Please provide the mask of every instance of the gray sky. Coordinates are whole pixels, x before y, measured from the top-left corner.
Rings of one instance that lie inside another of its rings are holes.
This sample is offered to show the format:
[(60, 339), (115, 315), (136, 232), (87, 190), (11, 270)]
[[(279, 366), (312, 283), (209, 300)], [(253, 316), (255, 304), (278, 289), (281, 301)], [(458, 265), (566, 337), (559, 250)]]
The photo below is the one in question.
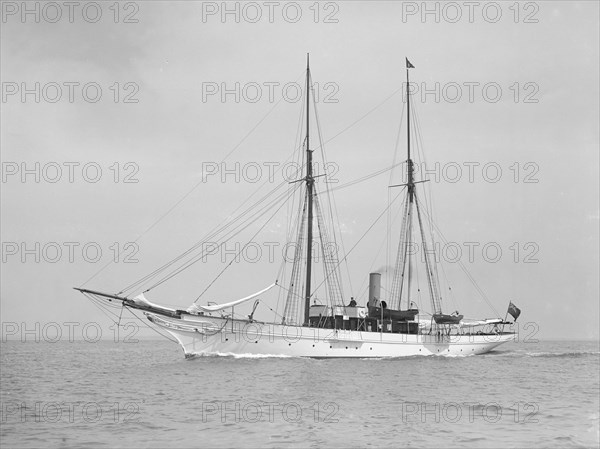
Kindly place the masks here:
[[(301, 102), (295, 102), (294, 82), (302, 83), (306, 53), (310, 51), (313, 80), (319, 84), (319, 117), (329, 159), (338, 165), (335, 177), (341, 185), (391, 164), (402, 107), (401, 93), (391, 96), (404, 81), (404, 56), (415, 65), (410, 78), (420, 90), (413, 97), (418, 111), (427, 162), (440, 170), (440, 182), (432, 181), (437, 223), (447, 239), (464, 249), (462, 259), (502, 317), (510, 299), (522, 309), (522, 323), (537, 323), (540, 338), (598, 338), (599, 318), (598, 258), (599, 182), (598, 2), (528, 2), (515, 8), (512, 2), (481, 2), (471, 11), (460, 1), (451, 7), (429, 1), (432, 13), (422, 16), (421, 2), (348, 2), (311, 3), (278, 2), (271, 12), (264, 3), (238, 4), (239, 12), (221, 17), (221, 2), (128, 2), (116, 11), (111, 2), (92, 5), (85, 1), (73, 10), (29, 2), (32, 13), (22, 16), (21, 2), (3, 2), (1, 39), (2, 111), (2, 321), (19, 323), (88, 322), (104, 318), (99, 311), (70, 287), (82, 285), (113, 258), (118, 259), (85, 285), (89, 288), (115, 292), (182, 252), (229, 215), (260, 183), (249, 182), (250, 170), (236, 183), (233, 176), (210, 176), (150, 231), (144, 232), (202, 179), (202, 168), (214, 167), (243, 140), (226, 161), (226, 168), (261, 166), (264, 182), (269, 163), (283, 163), (294, 149)], [(386, 205), (388, 176), (384, 175), (335, 193), (345, 247), (350, 249)], [(234, 264), (230, 279), (217, 282), (210, 290), (212, 300), (234, 299), (260, 290), (274, 280), (279, 263)], [(217, 263), (202, 263), (147, 296), (152, 300), (187, 308), (222, 267)], [(345, 290), (360, 298), (369, 272), (386, 262), (375, 257), (384, 231), (383, 227), (348, 258), (353, 287)], [(469, 317), (495, 316), (483, 302), (469, 299), (468, 282), (454, 263), (445, 268), (458, 298), (446, 308), (458, 307)], [(284, 233), (274, 223), (260, 243), (280, 241)], [(503, 251), (493, 264), (481, 250), (487, 244)], [(239, 102), (233, 92), (221, 98), (222, 87), (235, 91), (238, 82)], [(467, 244), (476, 244), (472, 261), (468, 259)], [(102, 249), (102, 258), (94, 263), (96, 247)], [(136, 263), (123, 263), (134, 250)]]

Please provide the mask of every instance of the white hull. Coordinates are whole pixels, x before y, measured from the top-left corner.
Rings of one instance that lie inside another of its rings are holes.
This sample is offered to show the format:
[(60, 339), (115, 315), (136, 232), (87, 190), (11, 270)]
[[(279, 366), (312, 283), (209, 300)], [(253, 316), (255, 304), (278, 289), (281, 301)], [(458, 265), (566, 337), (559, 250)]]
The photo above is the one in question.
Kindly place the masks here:
[(206, 316), (183, 315), (181, 319), (146, 313), (152, 322), (166, 330), (177, 339), (184, 351), (186, 357), (215, 354), (228, 355), (279, 356), (325, 358), (351, 357), (364, 358), (394, 357), (424, 355), (463, 356), (486, 353), (503, 343), (514, 339), (514, 333), (458, 335), (411, 334), (387, 333), (326, 329), (253, 322)]

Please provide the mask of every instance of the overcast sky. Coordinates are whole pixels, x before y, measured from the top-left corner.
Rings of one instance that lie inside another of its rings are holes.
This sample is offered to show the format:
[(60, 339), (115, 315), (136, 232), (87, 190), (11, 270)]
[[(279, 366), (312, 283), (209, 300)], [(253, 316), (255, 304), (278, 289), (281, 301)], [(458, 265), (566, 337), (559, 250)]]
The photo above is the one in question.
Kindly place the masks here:
[[(599, 318), (599, 156), (599, 113), (598, 2), (480, 2), (471, 9), (463, 3), (427, 3), (430, 13), (423, 15), (421, 2), (342, 1), (330, 2), (227, 3), (232, 12), (223, 16), (222, 2), (154, 2), (80, 3), (71, 10), (63, 4), (29, 3), (24, 16), (21, 2), (3, 2), (1, 28), (2, 270), (1, 307), (3, 323), (89, 322), (103, 319), (102, 313), (71, 288), (78, 285), (114, 293), (186, 249), (226, 217), (267, 177), (269, 164), (285, 162), (295, 147), (301, 106), (293, 83), (303, 83), (306, 53), (310, 52), (313, 81), (317, 83), (319, 117), (329, 160), (335, 162), (340, 186), (391, 164), (401, 114), (405, 56), (412, 62), (411, 77), (419, 91), (414, 94), (428, 164), (439, 167), (440, 180), (431, 181), (437, 222), (447, 240), (462, 246), (464, 263), (502, 317), (510, 299), (523, 310), (520, 321), (536, 323), (541, 338), (598, 338)], [(387, 174), (335, 193), (345, 248), (351, 248), (387, 204)], [(258, 291), (276, 279), (278, 262), (235, 265), (230, 276), (211, 286), (211, 300), (231, 300)], [(187, 308), (223, 266), (202, 262), (148, 296), (153, 301)], [(384, 232), (383, 228), (348, 257), (352, 283), (345, 291), (361, 299), (368, 273), (386, 262), (377, 256)], [(455, 304), (468, 317), (496, 316), (481, 300), (469, 301), (468, 281), (451, 262), (446, 269), (458, 297)], [(203, 168), (237, 168), (262, 166), (260, 182), (253, 183), (254, 171), (240, 172), (240, 180), (218, 173), (201, 182)], [(276, 224), (259, 244), (283, 240)], [(503, 251), (494, 263), (481, 249), (488, 244)], [(473, 260), (468, 260), (467, 242), (476, 242)], [(405, 152), (404, 136), (398, 151)]]

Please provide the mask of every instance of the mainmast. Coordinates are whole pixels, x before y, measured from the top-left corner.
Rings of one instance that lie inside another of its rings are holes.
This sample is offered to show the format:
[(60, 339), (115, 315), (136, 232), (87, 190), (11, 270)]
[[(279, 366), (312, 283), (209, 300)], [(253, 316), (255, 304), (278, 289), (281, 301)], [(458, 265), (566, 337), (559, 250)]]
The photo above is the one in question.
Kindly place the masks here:
[(306, 137), (305, 141), (307, 166), (306, 175), (306, 181), (308, 201), (307, 236), (307, 251), (306, 274), (305, 297), (304, 320), (305, 325), (309, 325), (309, 315), (311, 290), (312, 247), (313, 233), (313, 188), (314, 180), (312, 174), (312, 153), (310, 149), (309, 130), (309, 121), (310, 117), (309, 113), (310, 107), (309, 103), (310, 97), (310, 79), (309, 54), (307, 54), (306, 89)]
[(408, 155), (407, 159), (408, 181), (408, 188), (410, 203), (413, 203), (414, 191), (413, 168), (413, 163), (411, 159), (410, 132), (410, 96), (409, 73), (409, 68), (415, 68), (406, 57), (406, 72), (407, 100), (407, 151)]
[(412, 268), (411, 258), (412, 220), (412, 215), (415, 191), (414, 180), (414, 175), (413, 162), (411, 158), (410, 121), (410, 94), (409, 73), (409, 69), (414, 67), (406, 57), (406, 76), (407, 98), (407, 176), (407, 185), (409, 198), (408, 215), (408, 229), (405, 253), (405, 259), (408, 255), (408, 270), (407, 293), (407, 309), (410, 309), (411, 288)]
[[(436, 279), (436, 275), (431, 265), (436, 261), (430, 259), (421, 216), (419, 202), (416, 196), (414, 176), (414, 165), (411, 156), (411, 135), (410, 116), (411, 118), (410, 97), (409, 69), (414, 67), (406, 57), (407, 110), (407, 168), (408, 180), (407, 184), (409, 200), (407, 217), (408, 221), (408, 234), (406, 240), (405, 255), (404, 260), (408, 259), (407, 302), (408, 309), (410, 309), (412, 266), (411, 258), (412, 222), (413, 207), (416, 205), (418, 224), (421, 236), (422, 249), (432, 305), (432, 311), (434, 315), (441, 313), (441, 304)], [(399, 303), (401, 299), (401, 293)]]

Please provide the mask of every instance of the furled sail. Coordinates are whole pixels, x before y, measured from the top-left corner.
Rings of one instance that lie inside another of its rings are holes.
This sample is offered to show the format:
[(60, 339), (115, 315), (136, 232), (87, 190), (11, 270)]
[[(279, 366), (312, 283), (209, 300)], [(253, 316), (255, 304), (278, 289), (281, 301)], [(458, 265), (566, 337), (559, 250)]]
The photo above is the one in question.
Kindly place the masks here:
[(501, 319), (486, 319), (482, 320), (461, 320), (460, 325), (463, 327), (473, 327), (485, 325), (496, 324), (500, 324), (504, 321)]
[(155, 309), (161, 311), (173, 313), (175, 310), (158, 305), (151, 302), (146, 299), (143, 293), (142, 293), (132, 299), (135, 304), (139, 306)]
[(266, 288), (258, 292), (244, 298), (229, 302), (224, 304), (208, 305), (202, 305), (192, 304), (186, 311), (190, 313), (200, 312), (213, 312), (232, 307), (237, 305), (248, 301), (266, 292), (276, 285), (276, 282)]

